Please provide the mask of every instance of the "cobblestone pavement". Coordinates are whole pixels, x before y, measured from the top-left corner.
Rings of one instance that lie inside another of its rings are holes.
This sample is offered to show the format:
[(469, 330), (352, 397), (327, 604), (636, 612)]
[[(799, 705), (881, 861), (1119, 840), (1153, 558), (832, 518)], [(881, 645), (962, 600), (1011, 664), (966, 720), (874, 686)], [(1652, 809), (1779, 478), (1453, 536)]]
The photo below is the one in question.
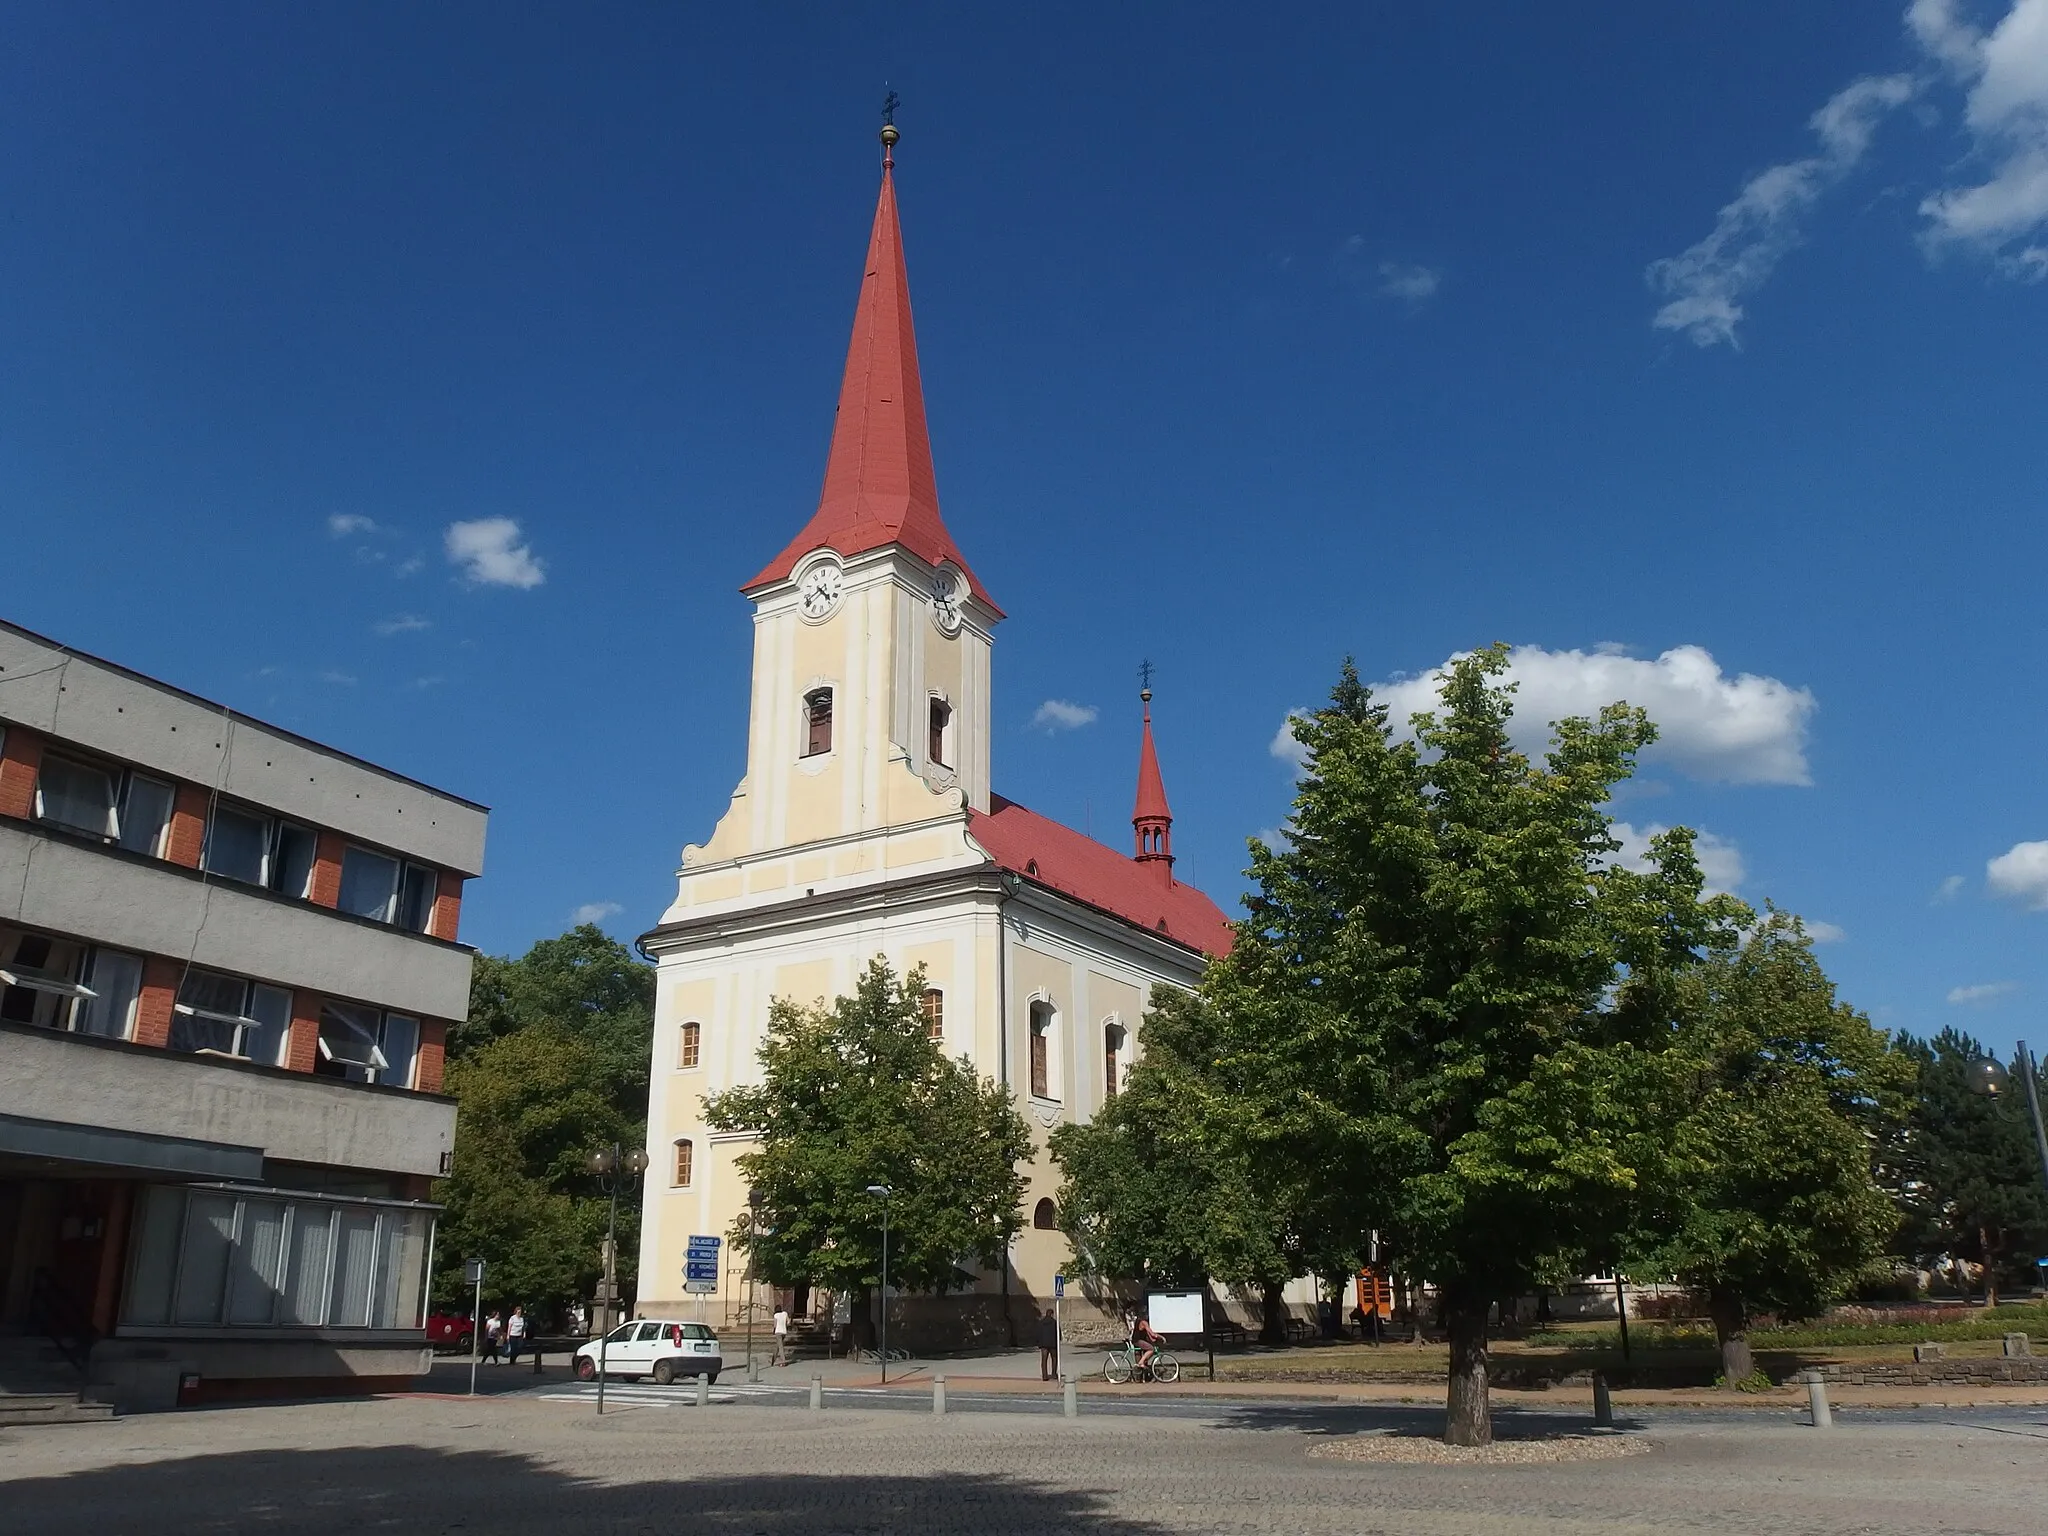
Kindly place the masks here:
[(1071, 1421), (997, 1414), (926, 1418), (904, 1413), (731, 1405), (594, 1415), (577, 1405), (511, 1397), (491, 1400), (391, 1399), (363, 1402), (225, 1408), (0, 1434), (0, 1529), (12, 1536), (177, 1536), (205, 1532), (467, 1532), (557, 1536), (565, 1530), (633, 1536), (849, 1536), (888, 1532), (1072, 1532), (1108, 1536), (1177, 1532), (1400, 1533), (1404, 1536), (1623, 1536), (1641, 1532), (1790, 1533), (2048, 1533), (2048, 1424), (1869, 1424), (1821, 1432), (1774, 1423), (1659, 1424), (1650, 1453), (1612, 1461), (1542, 1466), (1466, 1467), (1375, 1465), (1309, 1457), (1315, 1436), (1289, 1423), (1272, 1428), (1102, 1415)]

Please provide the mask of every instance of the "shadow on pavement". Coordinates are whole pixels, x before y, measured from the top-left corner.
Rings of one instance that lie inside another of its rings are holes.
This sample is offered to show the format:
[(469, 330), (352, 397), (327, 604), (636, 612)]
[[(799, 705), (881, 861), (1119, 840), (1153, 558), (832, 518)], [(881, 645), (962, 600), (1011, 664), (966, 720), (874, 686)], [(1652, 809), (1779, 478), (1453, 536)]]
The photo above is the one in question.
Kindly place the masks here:
[[(1219, 1429), (1285, 1431), (1314, 1435), (1347, 1435), (1370, 1432), (1440, 1439), (1445, 1429), (1445, 1410), (1439, 1406), (1299, 1404), (1237, 1402), (1217, 1405), (1216, 1412), (1205, 1417)], [(1540, 1412), (1497, 1407), (1492, 1415), (1496, 1441), (1531, 1440), (1590, 1433), (1593, 1427), (1588, 1414)], [(1618, 1430), (1639, 1430), (1645, 1427), (1640, 1420), (1618, 1413), (1613, 1427)]]
[(958, 1477), (776, 1474), (606, 1483), (576, 1476), (511, 1453), (446, 1451), (400, 1445), (233, 1453), (112, 1467), (6, 1484), (7, 1528), (44, 1536), (96, 1536), (145, 1529), (155, 1536), (227, 1531), (351, 1532), (371, 1527), (404, 1532), (488, 1532), (495, 1536), (558, 1536), (561, 1531), (686, 1532), (699, 1536), (817, 1536), (958, 1528), (970, 1515), (976, 1536), (1023, 1536), (1026, 1532), (1071, 1531), (1097, 1536), (1152, 1536), (1163, 1528), (1109, 1515), (1099, 1496), (996, 1477), (976, 1478), (968, 1489)]

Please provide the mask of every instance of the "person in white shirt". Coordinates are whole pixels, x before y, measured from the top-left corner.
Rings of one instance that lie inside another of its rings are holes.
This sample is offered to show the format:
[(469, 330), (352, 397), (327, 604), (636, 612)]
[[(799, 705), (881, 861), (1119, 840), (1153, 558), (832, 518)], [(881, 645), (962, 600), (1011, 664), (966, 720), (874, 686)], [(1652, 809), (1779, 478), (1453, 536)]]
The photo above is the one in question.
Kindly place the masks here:
[(499, 1351), (503, 1325), (498, 1312), (494, 1309), (485, 1320), (482, 1358), (493, 1363), (501, 1363)]
[(528, 1331), (528, 1324), (523, 1312), (523, 1307), (515, 1305), (505, 1325), (507, 1357), (508, 1363), (515, 1363)]
[(773, 1365), (786, 1367), (788, 1363), (787, 1348), (787, 1337), (790, 1319), (787, 1310), (778, 1304), (773, 1314), (772, 1325), (774, 1340), (774, 1350)]

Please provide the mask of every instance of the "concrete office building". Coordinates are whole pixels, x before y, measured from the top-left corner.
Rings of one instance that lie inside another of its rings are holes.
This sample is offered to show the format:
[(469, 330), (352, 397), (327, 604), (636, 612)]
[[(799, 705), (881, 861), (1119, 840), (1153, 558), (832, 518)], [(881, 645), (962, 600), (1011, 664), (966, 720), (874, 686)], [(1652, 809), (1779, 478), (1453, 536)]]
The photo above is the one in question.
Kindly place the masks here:
[(466, 1015), (472, 953), (456, 941), (464, 881), (481, 873), (485, 808), (9, 625), (0, 624), (0, 1389), (69, 1369), (80, 1391), (133, 1408), (215, 1396), (385, 1389), (427, 1367), (423, 1317), (436, 1221), (430, 1182), (449, 1167), (456, 1107), (439, 1093), (446, 1028)]

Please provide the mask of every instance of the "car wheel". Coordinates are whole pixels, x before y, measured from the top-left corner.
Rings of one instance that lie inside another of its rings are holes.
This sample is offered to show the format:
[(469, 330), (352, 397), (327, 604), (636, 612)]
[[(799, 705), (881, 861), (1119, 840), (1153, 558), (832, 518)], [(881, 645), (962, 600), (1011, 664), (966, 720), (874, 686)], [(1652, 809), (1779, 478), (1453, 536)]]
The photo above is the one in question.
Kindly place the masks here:
[(674, 1368), (671, 1362), (664, 1360), (654, 1364), (652, 1374), (653, 1380), (658, 1384), (665, 1386), (672, 1384), (675, 1376)]
[(473, 1334), (465, 1333), (458, 1338), (455, 1347), (459, 1354), (467, 1355), (472, 1353), (474, 1341)]
[(598, 1372), (595, 1360), (589, 1356), (578, 1356), (575, 1363), (575, 1374), (580, 1381), (588, 1382), (596, 1379)]

